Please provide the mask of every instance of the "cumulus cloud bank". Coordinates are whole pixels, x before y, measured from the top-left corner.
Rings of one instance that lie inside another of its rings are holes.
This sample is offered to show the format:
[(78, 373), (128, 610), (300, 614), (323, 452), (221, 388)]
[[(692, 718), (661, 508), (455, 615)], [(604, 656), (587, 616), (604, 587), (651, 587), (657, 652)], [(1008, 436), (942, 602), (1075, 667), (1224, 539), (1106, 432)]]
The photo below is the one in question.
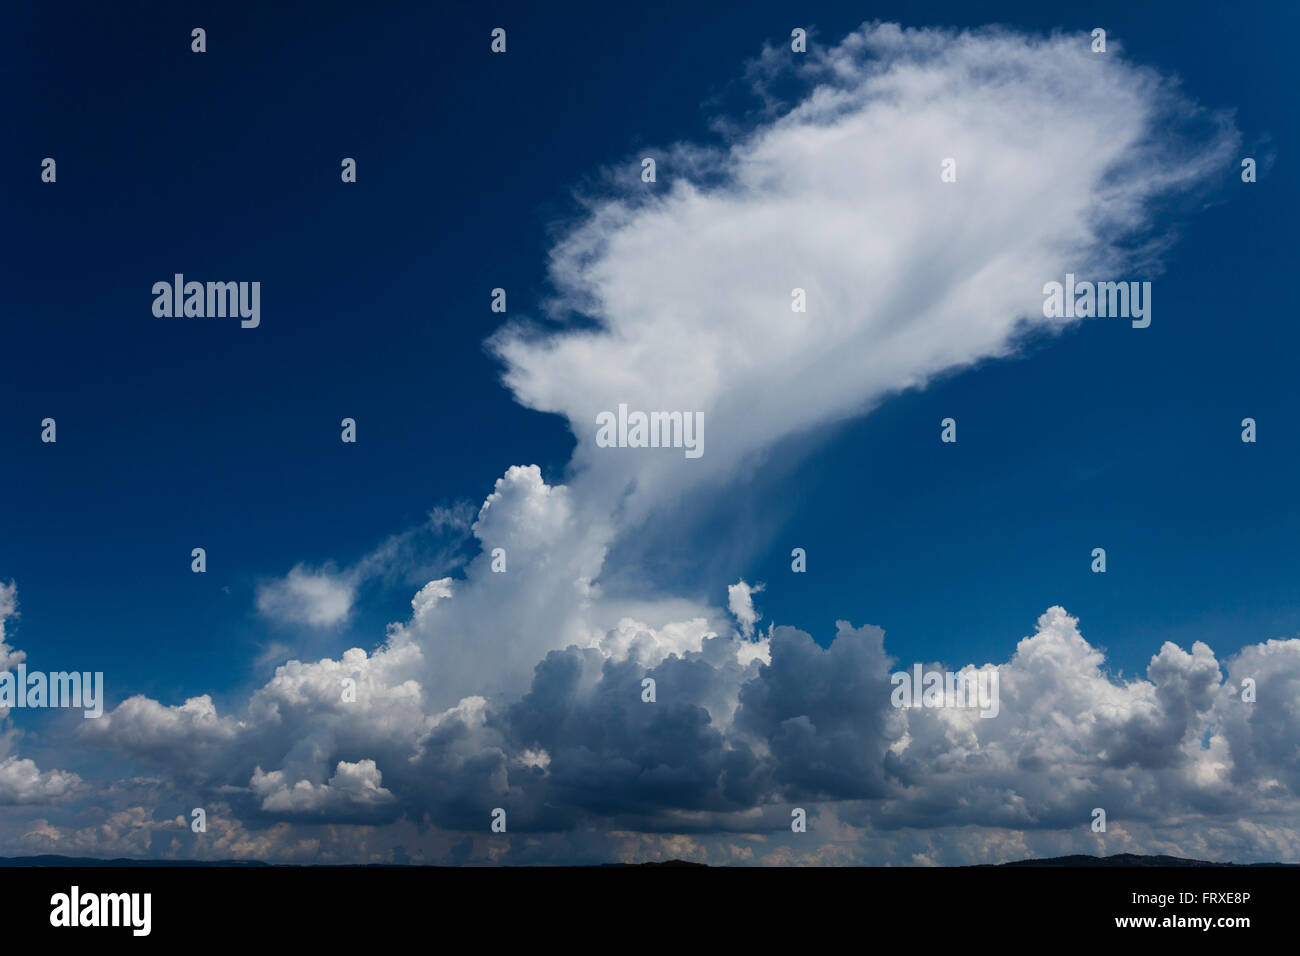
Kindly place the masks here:
[[(340, 661), (285, 665), (239, 716), (215, 717), (204, 707), (118, 708), (149, 724), (125, 733), (116, 713), (86, 726), (103, 745), (149, 758), (179, 780), (188, 769), (196, 792), (223, 793), (234, 819), (263, 827), (289, 822), (373, 824), (403, 820), (423, 828), (428, 845), (455, 832), (474, 845), (494, 807), (508, 807), (512, 830), (526, 839), (469, 852), (503, 852), (519, 863), (571, 853), (617, 851), (615, 834), (637, 833), (660, 841), (637, 845), (657, 856), (670, 836), (690, 836), (690, 856), (732, 863), (738, 846), (756, 848), (755, 862), (988, 862), (1033, 852), (1160, 852), (1284, 859), (1293, 854), (1300, 789), (1293, 752), (1300, 730), (1300, 641), (1269, 641), (1221, 662), (1200, 642), (1188, 652), (1168, 642), (1152, 657), (1145, 678), (1117, 682), (1067, 611), (1051, 607), (1008, 660), (998, 663), (1002, 705), (997, 719), (982, 719), (977, 709), (894, 708), (889, 675), (900, 666), (885, 650), (883, 630), (840, 623), (827, 648), (796, 628), (775, 626), (758, 657), (738, 634), (706, 634), (691, 648), (663, 646), (655, 629), (637, 629), (642, 654), (628, 654), (627, 627), (611, 630), (597, 645), (549, 651), (519, 698), (467, 697), (442, 712), (424, 706), (414, 645), (400, 632), (372, 656), (354, 649)], [(786, 840), (790, 806), (807, 806), (817, 838), (811, 846)], [(361, 690), (354, 705), (340, 702), (338, 675), (354, 674)], [(1094, 806), (1109, 808), (1110, 831), (1094, 835), (1087, 825)], [(182, 749), (197, 742), (194, 714), (208, 715), (198, 760)], [(657, 701), (647, 705), (640, 693), (645, 676), (656, 681)], [(453, 861), (459, 844), (451, 842), (428, 858)], [(329, 831), (336, 853), (356, 852), (337, 831)], [(1241, 698), (1246, 675), (1259, 687), (1255, 703)]]
[[(1042, 284), (1063, 275), (1155, 267), (1162, 245), (1148, 234), (1152, 205), (1225, 167), (1235, 139), (1230, 127), (1182, 99), (1168, 81), (1074, 37), (914, 30), (870, 25), (796, 68), (805, 92), (796, 105), (719, 147), (678, 146), (662, 151), (658, 189), (589, 199), (585, 217), (552, 250), (557, 315), (582, 319), (557, 330), (512, 323), (491, 340), (520, 403), (566, 417), (578, 441), (568, 481), (549, 485), (536, 467), (509, 467), (469, 528), (478, 553), (458, 575), (429, 579), (376, 650), (352, 649), (336, 660), (290, 661), (234, 711), (221, 714), (208, 695), (171, 705), (136, 695), (80, 730), (80, 739), (161, 771), (157, 782), (121, 788), (121, 841), (138, 840), (141, 806), (195, 800), (215, 808), (212, 841), (191, 841), (170, 812), (153, 814), (161, 853), (311, 859), (592, 861), (682, 856), (719, 862), (989, 862), (1042, 852), (1136, 850), (1290, 858), (1300, 829), (1299, 713), (1300, 641), (1268, 641), (1221, 662), (1207, 645), (1160, 647), (1142, 680), (1116, 681), (1065, 609), (1049, 608), (1007, 661), (967, 666), (999, 669), (1002, 707), (994, 720), (963, 709), (893, 708), (883, 630), (841, 622), (827, 647), (788, 625), (756, 633), (755, 589), (742, 581), (728, 588), (726, 610), (643, 586), (641, 594), (605, 593), (609, 551), (700, 486), (728, 482), (784, 438), (868, 410), (890, 393), (1013, 349), (1026, 329), (1060, 327), (1042, 316)], [(711, 437), (703, 458), (595, 446), (595, 416), (618, 407), (704, 412)], [(257, 606), (270, 617), (328, 626), (347, 617), (357, 592), (349, 575), (300, 567), (262, 591)], [(20, 837), (29, 845), (104, 848), (103, 832), (41, 820)], [(810, 839), (790, 841), (790, 807), (809, 808)], [(1087, 830), (1093, 806), (1115, 807), (1107, 835)], [(486, 825), (493, 807), (508, 809), (509, 833), (492, 838)], [(958, 183), (939, 181), (944, 158), (957, 159)], [(1241, 677), (1258, 683), (1257, 703), (1240, 700)], [(807, 313), (791, 312), (793, 288), (807, 291)], [(763, 83), (777, 67), (769, 53), (753, 72)], [(491, 570), (499, 547), (509, 571)]]

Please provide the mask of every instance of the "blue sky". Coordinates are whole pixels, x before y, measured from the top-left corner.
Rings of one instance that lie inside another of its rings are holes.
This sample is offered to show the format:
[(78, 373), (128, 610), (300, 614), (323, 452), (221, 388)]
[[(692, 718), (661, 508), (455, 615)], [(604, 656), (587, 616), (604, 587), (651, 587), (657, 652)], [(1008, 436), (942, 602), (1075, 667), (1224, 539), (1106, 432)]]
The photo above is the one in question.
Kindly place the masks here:
[[(1300, 431), (1292, 368), (1300, 334), (1289, 317), (1296, 185), (1288, 170), (1296, 107), (1289, 49), (1296, 13), (1282, 4), (1249, 14), (1196, 3), (1177, 12), (1105, 3), (1074, 11), (1003, 3), (992, 16), (963, 4), (782, 4), (592, 8), (579, 14), (500, 4), (467, 14), (407, 3), (381, 15), (346, 4), (304, 13), (237, 4), (184, 10), (56, 4), (6, 13), (0, 59), (5, 75), (4, 377), (0, 380), (0, 582), (15, 582), (19, 614), (6, 633), (33, 666), (106, 672), (109, 708), (138, 693), (169, 707), (208, 693), (223, 713), (239, 709), (279, 664), (377, 648), (427, 580), (461, 577), (479, 550), (466, 525), (510, 465), (537, 465), (548, 486), (571, 480), (576, 441), (568, 421), (502, 385), (507, 360), (486, 342), (509, 321), (534, 321), (559, 337), (567, 301), (550, 267), (558, 241), (586, 219), (580, 200), (636, 187), (639, 156), (660, 156), (658, 190), (689, 174), (667, 151), (676, 142), (718, 148), (769, 122), (746, 69), (767, 43), (787, 54), (790, 27), (809, 27), (814, 47), (830, 48), (869, 16), (906, 26), (975, 27), (992, 21), (1033, 37), (1106, 28), (1120, 58), (1178, 81), (1187, 101), (1227, 113), (1238, 142), (1214, 174), (1150, 199), (1139, 233), (1172, 240), (1149, 276), (1156, 286), (1151, 328), (1103, 318), (1017, 337), (1007, 355), (944, 368), (921, 388), (872, 392), (870, 414), (839, 413), (776, 436), (717, 480), (648, 502), (646, 523), (615, 532), (599, 581), (628, 602), (672, 599), (722, 611), (730, 583), (761, 582), (759, 623), (799, 627), (826, 648), (839, 620), (881, 627), (893, 658), (961, 664), (1007, 660), (1049, 606), (1066, 607), (1111, 674), (1139, 677), (1165, 641), (1209, 644), (1221, 660), (1251, 644), (1299, 638)], [(345, 620), (324, 629), (258, 612), (258, 595), (297, 567), (345, 572), (403, 533), (401, 555), (361, 582)], [(261, 280), (263, 323), (154, 318), (150, 286), (178, 271), (195, 280)], [(61, 717), (26, 713), (20, 753), (96, 780), (149, 760), (74, 740)], [(1066, 117), (1040, 134), (1060, 145), (1079, 133)], [(780, 382), (795, 406), (816, 369)], [(488, 54), (488, 32), (508, 28), (508, 54)], [(1259, 160), (1259, 182), (1241, 183), (1239, 157)], [(943, 417), (959, 420), (957, 445), (938, 442)], [(790, 548), (807, 549), (809, 573), (790, 573)], [(207, 28), (208, 53), (190, 53), (189, 30)], [(491, 289), (507, 288), (508, 315), (489, 311)], [(358, 183), (339, 182), (343, 156), (358, 159)], [(39, 182), (42, 157), (58, 160), (57, 184)], [(357, 419), (358, 443), (339, 442), (341, 418)], [(207, 549), (208, 573), (190, 573), (192, 547)], [(44, 417), (58, 420), (58, 444), (39, 442)], [(1107, 549), (1107, 574), (1090, 573), (1092, 548)], [(1258, 443), (1239, 440), (1245, 416), (1258, 421)], [(433, 509), (461, 516), (430, 530)], [(1030, 273), (1027, 287), (1062, 276)]]

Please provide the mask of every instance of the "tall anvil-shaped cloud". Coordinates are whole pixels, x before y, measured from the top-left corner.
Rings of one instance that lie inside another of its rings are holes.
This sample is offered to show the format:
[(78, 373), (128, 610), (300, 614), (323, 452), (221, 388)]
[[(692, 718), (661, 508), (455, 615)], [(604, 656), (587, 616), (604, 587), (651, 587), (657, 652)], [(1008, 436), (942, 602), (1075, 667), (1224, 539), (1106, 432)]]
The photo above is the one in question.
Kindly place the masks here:
[[(620, 194), (588, 200), (588, 214), (551, 252), (556, 315), (582, 314), (588, 320), (555, 332), (516, 322), (491, 343), (506, 365), (505, 381), (523, 405), (566, 416), (577, 439), (575, 484), (600, 510), (635, 486), (622, 505), (631, 523), (696, 482), (726, 480), (750, 457), (793, 433), (865, 411), (888, 394), (982, 359), (1008, 354), (1024, 327), (1062, 324), (1043, 317), (1043, 285), (1070, 272), (1110, 279), (1150, 278), (1170, 237), (1149, 235), (1153, 204), (1228, 169), (1237, 137), (1226, 117), (1199, 109), (1156, 73), (1125, 62), (1113, 42), (1106, 54), (1093, 53), (1086, 34), (1033, 38), (996, 29), (964, 33), (867, 25), (822, 54), (769, 50), (752, 73), (760, 85), (781, 71), (792, 71), (808, 92), (796, 106), (718, 148), (679, 145), (660, 155), (658, 183), (646, 184), (633, 174)], [(596, 446), (596, 416), (621, 404), (640, 410), (703, 412), (705, 452), (697, 461), (666, 449), (616, 450)], [(941, 181), (941, 163), (955, 159), (956, 182)], [(806, 293), (806, 312), (791, 311), (795, 288)]]

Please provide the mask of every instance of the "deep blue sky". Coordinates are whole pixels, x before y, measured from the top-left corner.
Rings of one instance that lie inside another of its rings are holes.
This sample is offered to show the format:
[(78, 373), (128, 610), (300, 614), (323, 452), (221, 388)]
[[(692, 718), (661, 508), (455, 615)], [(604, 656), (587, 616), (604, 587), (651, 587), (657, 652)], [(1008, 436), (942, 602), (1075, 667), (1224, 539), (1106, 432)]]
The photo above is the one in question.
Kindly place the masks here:
[[(539, 312), (552, 230), (573, 216), (572, 188), (645, 144), (712, 140), (710, 117), (746, 107), (734, 85), (747, 59), (801, 25), (835, 41), (868, 17), (919, 25), (974, 25), (996, 20), (1038, 30), (1107, 28), (1133, 59), (1179, 75), (1197, 103), (1235, 109), (1245, 155), (1277, 157), (1249, 187), (1230, 169), (1206, 207), (1176, 221), (1186, 231), (1156, 283), (1154, 324), (1143, 332), (1102, 320), (889, 402), (872, 415), (835, 431), (792, 472), (759, 476), (709, 533), (762, 514), (764, 547), (744, 560), (713, 562), (707, 532), (682, 542), (661, 585), (721, 603), (737, 576), (769, 583), (757, 602), (765, 616), (829, 639), (836, 618), (884, 626), (889, 649), (906, 660), (1003, 661), (1048, 605), (1064, 604), (1118, 670), (1139, 671), (1164, 640), (1209, 642), (1221, 657), (1246, 643), (1300, 634), (1299, 403), (1296, 399), (1293, 235), (1296, 218), (1294, 8), (1098, 4), (1076, 13), (1046, 12), (1041, 4), (772, 4), (585, 5), (580, 14), (535, 5), (456, 10), (402, 3), (384, 18), (351, 3), (268, 10), (259, 5), (42, 4), (7, 12), (1, 37), (4, 235), (0, 407), (0, 580), (16, 580), (22, 613), (12, 636), (34, 667), (108, 671), (110, 704), (139, 691), (169, 702), (248, 686), (260, 644), (293, 640), (254, 615), (255, 584), (300, 562), (349, 564), (438, 505), (481, 500), (508, 465), (536, 463), (560, 481), (573, 443), (561, 420), (516, 406), (481, 344), (501, 320), (487, 308), (493, 286), (508, 288), (512, 316)], [(180, 270), (192, 279), (262, 281), (262, 325), (154, 319), (150, 286)], [(404, 617), (413, 588), (401, 584), (368, 591), (353, 624), (318, 647), (322, 653), (381, 641), (384, 622)], [(938, 421), (951, 414), (961, 422), (957, 447), (938, 443)], [(346, 415), (359, 421), (360, 443), (342, 445), (337, 424)], [(488, 32), (508, 27), (508, 56), (488, 54)], [(791, 547), (808, 548), (809, 574), (789, 574)], [(339, 183), (341, 157), (358, 158), (359, 183)], [(210, 573), (190, 574), (190, 548), (206, 547)], [(191, 27), (207, 28), (208, 53), (189, 53)], [(58, 445), (39, 442), (43, 417), (58, 419)], [(1109, 573), (1091, 575), (1089, 552), (1106, 547)], [(1241, 444), (1239, 421), (1257, 418), (1259, 443)], [(39, 182), (42, 157), (57, 158), (58, 184)], [(1273, 22), (1238, 30), (1243, 16)]]

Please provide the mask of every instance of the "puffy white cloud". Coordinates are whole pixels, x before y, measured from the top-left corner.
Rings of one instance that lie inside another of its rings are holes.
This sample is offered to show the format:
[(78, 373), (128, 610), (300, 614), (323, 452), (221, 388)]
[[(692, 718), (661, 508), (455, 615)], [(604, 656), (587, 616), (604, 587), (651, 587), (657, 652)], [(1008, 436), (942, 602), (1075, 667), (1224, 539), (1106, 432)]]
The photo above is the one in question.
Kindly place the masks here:
[[(15, 582), (11, 582), (7, 585), (0, 583), (0, 671), (12, 669), (25, 660), (25, 653), (6, 644), (6, 621), (17, 615), (17, 591)], [(0, 708), (0, 719), (7, 715), (8, 708)]]
[[(0, 583), (0, 671), (11, 670), (26, 660), (26, 653), (7, 644), (5, 631), (6, 621), (17, 615), (17, 595), (16, 584), (12, 581), (7, 585)], [(0, 722), (9, 716), (11, 708), (0, 705)]]
[[(32, 759), (22, 759), (12, 752), (19, 735), (18, 731), (6, 727), (0, 734), (0, 805), (8, 806), (42, 804), (70, 795), (77, 790), (81, 782), (77, 774), (54, 770), (42, 772)], [(0, 582), (0, 671), (10, 670), (26, 660), (26, 654), (6, 643), (6, 621), (17, 616), (17, 584), (11, 581), (7, 585)], [(12, 717), (12, 708), (0, 706), (0, 728)]]
[(9, 756), (0, 760), (0, 805), (20, 805), (45, 803), (72, 793), (77, 789), (81, 781), (77, 775), (56, 770), (42, 772), (32, 760)]
[(742, 580), (728, 587), (728, 608), (739, 624), (743, 636), (749, 638), (753, 636), (755, 623), (761, 618), (761, 614), (755, 610), (753, 602), (753, 595), (764, 590), (764, 585), (760, 584), (752, 587)]
[[(1215, 697), (1216, 735), (1210, 750), (1215, 753), (1214, 743), (1223, 743), (1222, 755), (1213, 758), (1225, 788), (1234, 791), (1244, 788), (1261, 798), (1286, 802), (1300, 791), (1300, 655), (1300, 640), (1273, 640), (1245, 647), (1228, 664), (1228, 677)], [(1245, 701), (1248, 680), (1254, 683), (1254, 702)], [(1222, 762), (1230, 757), (1226, 768)]]
[(97, 719), (83, 722), (77, 731), (82, 738), (94, 742), (111, 741), (114, 748), (130, 755), (158, 762), (185, 776), (201, 775), (212, 760), (221, 760), (228, 746), (238, 738), (240, 724), (229, 717), (219, 717), (211, 697), (206, 694), (186, 700), (182, 705), (166, 706), (142, 695), (134, 695)]
[(329, 815), (337, 819), (339, 813), (365, 815), (381, 810), (396, 802), (393, 794), (382, 786), (382, 774), (373, 760), (366, 759), (353, 763), (339, 760), (334, 773), (325, 784), (315, 785), (304, 779), (291, 784), (282, 771), (263, 772), (260, 767), (255, 768), (250, 784), (253, 791), (261, 800), (262, 809), (272, 813), (292, 816), (303, 815)]
[(336, 626), (346, 620), (351, 612), (356, 594), (356, 581), (349, 575), (343, 575), (328, 569), (311, 570), (299, 564), (293, 568), (285, 578), (263, 584), (259, 588), (256, 601), (258, 612), (283, 624), (303, 624), (319, 628)]

